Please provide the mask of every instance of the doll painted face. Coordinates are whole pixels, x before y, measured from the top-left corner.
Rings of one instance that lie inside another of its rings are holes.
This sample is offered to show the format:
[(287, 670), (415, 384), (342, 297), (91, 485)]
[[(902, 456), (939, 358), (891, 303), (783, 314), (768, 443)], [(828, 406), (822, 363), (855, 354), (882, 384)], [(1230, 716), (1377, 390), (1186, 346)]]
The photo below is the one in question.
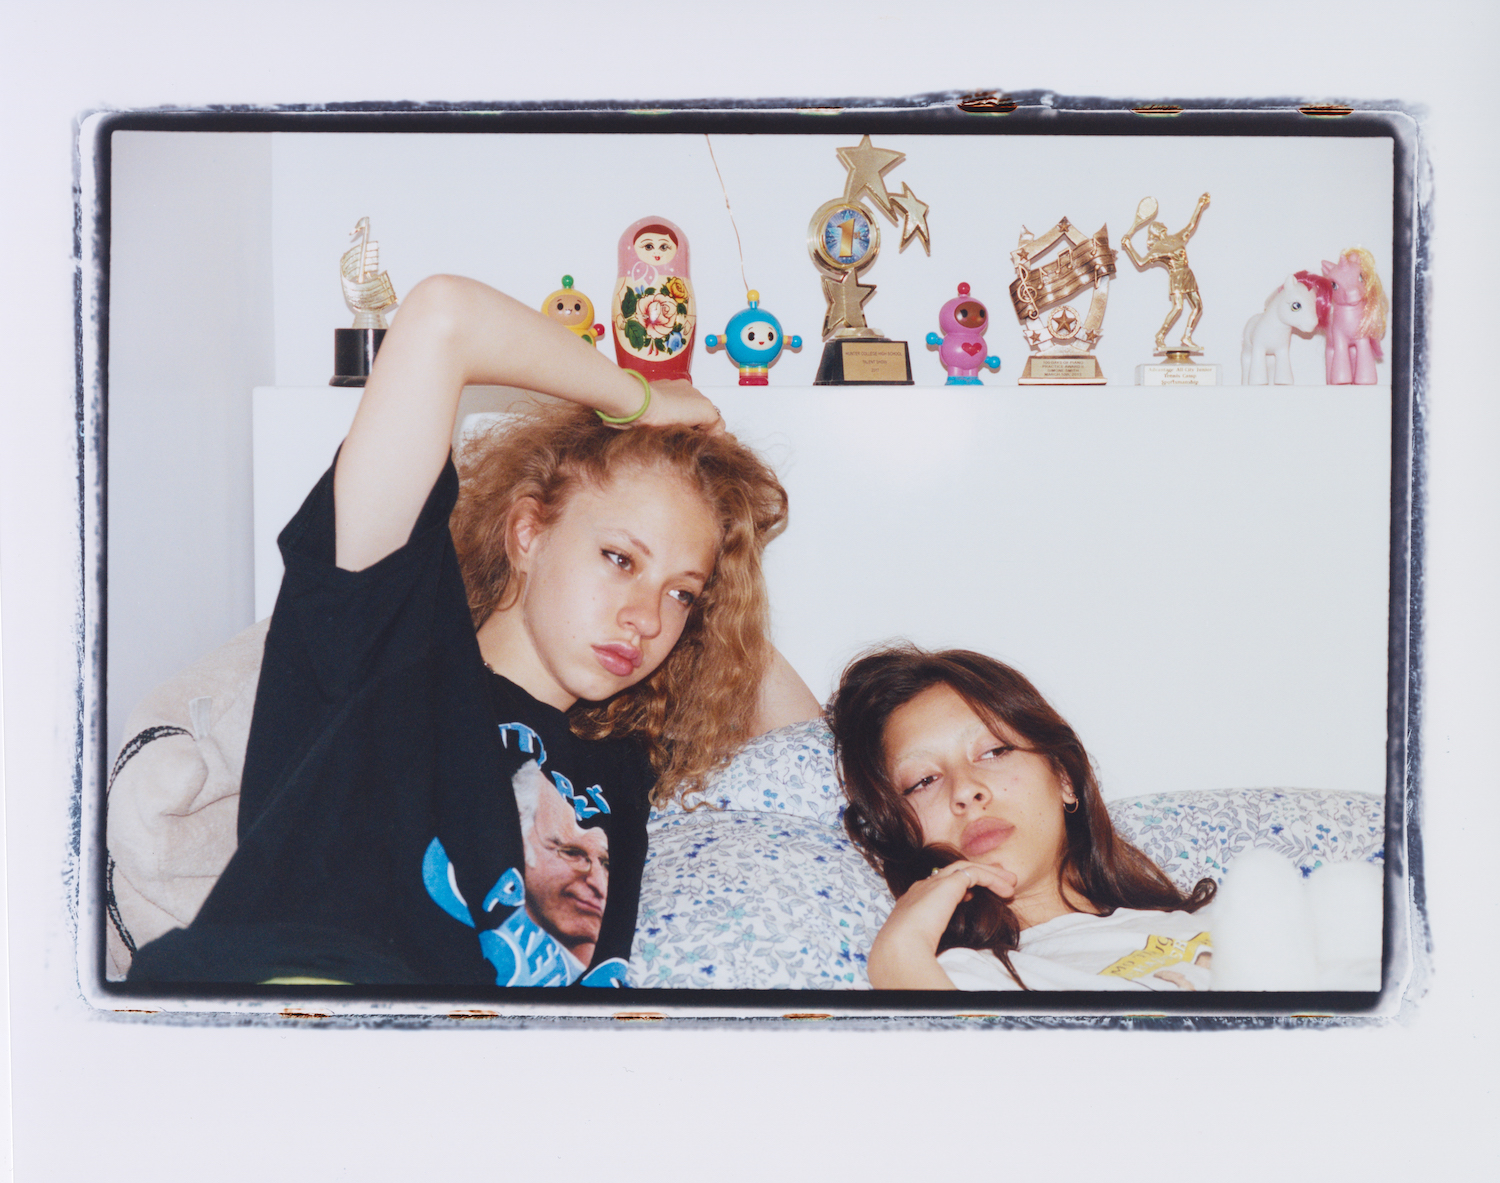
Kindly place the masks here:
[(638, 258), (649, 266), (659, 268), (669, 265), (677, 252), (677, 245), (670, 235), (659, 231), (647, 230), (638, 235), (634, 241), (634, 249)]
[(561, 291), (552, 298), (545, 311), (550, 318), (570, 328), (582, 324), (587, 324), (591, 321), (593, 314), (590, 302), (580, 295), (569, 291)]
[(976, 300), (965, 300), (954, 309), (953, 314), (954, 319), (960, 328), (983, 332), (986, 326), (987, 312), (983, 304)]

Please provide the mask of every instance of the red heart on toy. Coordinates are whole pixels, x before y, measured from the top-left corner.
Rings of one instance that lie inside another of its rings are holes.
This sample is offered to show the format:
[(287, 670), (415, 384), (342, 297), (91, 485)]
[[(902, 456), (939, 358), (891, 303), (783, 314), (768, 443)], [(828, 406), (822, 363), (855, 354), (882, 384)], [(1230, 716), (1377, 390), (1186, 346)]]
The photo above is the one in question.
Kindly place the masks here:
[(963, 351), (970, 356), (978, 355), (983, 350), (983, 344), (976, 342), (962, 342), (960, 344)]

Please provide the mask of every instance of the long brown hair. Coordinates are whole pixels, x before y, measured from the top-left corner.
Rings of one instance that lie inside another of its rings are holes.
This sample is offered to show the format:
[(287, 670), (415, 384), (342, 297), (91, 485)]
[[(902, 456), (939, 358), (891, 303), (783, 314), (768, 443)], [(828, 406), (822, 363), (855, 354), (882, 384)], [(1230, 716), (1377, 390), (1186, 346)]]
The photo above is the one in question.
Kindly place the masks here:
[[(1104, 915), (1119, 907), (1194, 911), (1211, 901), (1217, 885), (1207, 878), (1185, 895), (1148, 856), (1116, 834), (1100, 793), (1091, 760), (1075, 732), (1022, 674), (997, 660), (968, 650), (925, 651), (907, 643), (867, 651), (846, 668), (827, 712), (848, 804), (843, 819), (848, 834), (898, 898), (933, 870), (963, 857), (949, 846), (925, 846), (916, 814), (889, 775), (883, 737), (892, 712), (937, 684), (951, 687), (990, 728), (1012, 732), (1029, 751), (1046, 758), (1074, 790), (1079, 808), (1064, 815), (1066, 845), (1059, 866), (1059, 890), (1065, 900), (1074, 892)], [(958, 907), (939, 944), (939, 951), (955, 947), (986, 949), (996, 954), (1019, 985), (1023, 985), (1008, 956), (1019, 946), (1020, 923), (1007, 903), (986, 889), (978, 889)]]
[(760, 563), (765, 545), (786, 527), (788, 498), (772, 470), (734, 438), (684, 427), (611, 429), (590, 411), (569, 405), (536, 405), (468, 440), (458, 459), (462, 489), (450, 522), (476, 630), (496, 610), (513, 604), (521, 589), (508, 548), (515, 511), (525, 498), (534, 499), (543, 528), (555, 522), (571, 493), (583, 483), (599, 488), (621, 469), (636, 466), (672, 473), (700, 494), (719, 525), (720, 539), (713, 571), (671, 653), (647, 679), (603, 702), (578, 702), (568, 715), (573, 732), (585, 738), (633, 737), (643, 743), (659, 779), (651, 797), (658, 806), (701, 789), (704, 778), (751, 735), (761, 679), (769, 663), (768, 602)]

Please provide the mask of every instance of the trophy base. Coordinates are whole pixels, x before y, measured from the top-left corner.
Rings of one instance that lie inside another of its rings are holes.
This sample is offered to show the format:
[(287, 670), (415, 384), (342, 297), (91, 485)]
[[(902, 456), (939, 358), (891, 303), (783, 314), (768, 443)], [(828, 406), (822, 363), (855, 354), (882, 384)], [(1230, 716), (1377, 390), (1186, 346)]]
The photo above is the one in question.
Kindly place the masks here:
[(1061, 357), (1029, 356), (1021, 375), (1017, 380), (1017, 385), (1104, 385), (1106, 381), (1096, 359), (1091, 355), (1074, 355)]
[(386, 329), (336, 328), (335, 333), (335, 373), (328, 385), (340, 387), (364, 387)]
[(1195, 363), (1185, 358), (1179, 362), (1169, 354), (1167, 362), (1139, 364), (1136, 368), (1136, 384), (1144, 386), (1216, 386), (1220, 384), (1220, 366), (1216, 364)]
[(881, 338), (850, 338), (827, 343), (814, 381), (814, 385), (912, 385), (908, 346), (905, 341), (893, 341)]

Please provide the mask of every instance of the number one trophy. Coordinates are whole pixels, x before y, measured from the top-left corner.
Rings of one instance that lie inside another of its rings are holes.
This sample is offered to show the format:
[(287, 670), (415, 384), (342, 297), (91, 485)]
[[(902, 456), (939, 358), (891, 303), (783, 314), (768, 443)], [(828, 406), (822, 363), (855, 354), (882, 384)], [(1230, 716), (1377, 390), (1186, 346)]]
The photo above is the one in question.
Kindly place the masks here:
[(808, 250), (820, 274), (827, 307), (822, 335), (826, 342), (815, 385), (913, 384), (907, 342), (889, 340), (867, 325), (862, 308), (876, 290), (874, 285), (860, 283), (859, 272), (873, 265), (880, 249), (880, 231), (873, 214), (860, 200), (863, 196), (894, 225), (901, 212), (901, 252), (917, 237), (930, 256), (930, 241), (927, 223), (928, 208), (905, 184), (901, 193), (888, 193), (883, 175), (906, 159), (904, 153), (874, 148), (867, 134), (856, 147), (838, 148), (838, 156), (848, 171), (844, 195), (817, 208), (808, 227)]

